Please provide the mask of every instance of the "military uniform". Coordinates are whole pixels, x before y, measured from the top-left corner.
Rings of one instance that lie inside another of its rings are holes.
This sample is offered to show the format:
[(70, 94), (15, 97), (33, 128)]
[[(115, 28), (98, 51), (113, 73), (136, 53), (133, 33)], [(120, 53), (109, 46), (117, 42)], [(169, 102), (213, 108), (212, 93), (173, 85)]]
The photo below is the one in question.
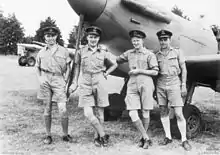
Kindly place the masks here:
[(57, 102), (66, 102), (67, 100), (65, 89), (66, 85), (66, 83), (64, 79), (64, 75), (66, 71), (67, 67), (67, 65), (71, 60), (69, 56), (69, 52), (63, 47), (58, 45), (56, 45), (53, 49), (49, 50), (48, 47), (43, 48), (38, 54), (36, 60), (36, 67), (38, 67), (41, 71), (41, 75), (43, 79), (40, 84), (40, 88), (38, 96), (39, 99), (47, 99), (52, 98), (52, 101)]
[[(153, 109), (153, 97), (154, 85), (152, 77), (143, 74), (140, 74), (136, 75), (131, 75), (128, 84), (126, 99), (125, 98), (127, 108), (128, 110), (141, 109), (141, 108), (151, 110), (149, 109)], [(137, 51), (134, 49), (129, 50), (124, 53), (117, 58), (117, 62), (119, 63), (128, 62), (130, 70), (135, 69), (139, 69), (150, 70), (148, 69), (158, 70), (158, 66), (156, 58), (153, 52), (145, 48), (141, 51)]]
[(165, 55), (160, 51), (157, 52), (156, 55), (158, 61), (159, 67), (159, 73), (157, 81), (157, 93), (158, 101), (160, 105), (167, 105), (167, 100), (169, 104), (171, 106), (183, 106), (183, 103), (181, 95), (181, 82), (179, 76), (181, 72), (180, 65), (186, 62), (185, 61), (185, 60), (181, 50), (179, 49), (173, 48), (171, 47), (168, 52), (167, 55)]
[(72, 137), (68, 133), (68, 115), (66, 107), (67, 96), (66, 95), (66, 84), (64, 76), (67, 76), (69, 71), (71, 58), (70, 60), (69, 53), (64, 47), (57, 45), (56, 43), (59, 36), (59, 31), (57, 27), (50, 26), (43, 29), (45, 41), (48, 45), (42, 49), (38, 54), (36, 60), (37, 73), (40, 83), (40, 87), (38, 95), (38, 98), (43, 100), (45, 104), (44, 114), (44, 118), (47, 136), (44, 139), (44, 144), (52, 144), (51, 130), (51, 126), (52, 120), (51, 116), (52, 110), (52, 101), (57, 103), (61, 119), (61, 123), (63, 134), (62, 140), (67, 142), (71, 142), (73, 141)]
[(109, 105), (108, 97), (108, 93), (106, 89), (105, 87), (104, 89), (104, 83), (107, 81), (104, 77), (103, 73), (106, 69), (105, 62), (107, 61), (111, 61), (111, 53), (107, 51), (107, 48), (102, 45), (99, 45), (97, 49), (97, 50), (92, 52), (88, 45), (86, 46), (80, 50), (81, 64), (81, 77), (79, 83), (80, 83), (79, 106), (80, 107), (92, 106), (105, 107)]

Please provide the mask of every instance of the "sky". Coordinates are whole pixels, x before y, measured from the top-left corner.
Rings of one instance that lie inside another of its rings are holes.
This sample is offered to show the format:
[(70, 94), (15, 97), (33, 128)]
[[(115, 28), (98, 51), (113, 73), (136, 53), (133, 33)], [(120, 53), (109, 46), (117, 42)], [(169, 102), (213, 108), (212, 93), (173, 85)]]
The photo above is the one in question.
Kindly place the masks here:
[[(76, 13), (72, 9), (69, 4), (67, 0), (12, 0), (0, 0), (0, 10), (4, 10), (3, 11), (4, 16), (8, 16), (8, 14), (15, 13), (16, 17), (22, 24), (25, 30), (25, 35), (27, 36), (31, 35), (34, 36), (36, 31), (40, 26), (40, 21), (45, 20), (49, 16), (56, 21), (57, 26), (60, 28), (63, 38), (66, 44), (69, 36), (70, 31), (72, 30), (73, 26), (78, 24), (79, 19)], [(199, 21), (199, 15), (205, 15), (205, 18), (201, 21), (205, 27), (214, 24), (220, 25), (220, 17), (216, 16), (220, 14), (220, 0), (149, 0), (154, 1), (167, 9), (171, 10), (172, 7), (176, 5), (183, 10), (184, 14), (188, 16), (192, 20)]]

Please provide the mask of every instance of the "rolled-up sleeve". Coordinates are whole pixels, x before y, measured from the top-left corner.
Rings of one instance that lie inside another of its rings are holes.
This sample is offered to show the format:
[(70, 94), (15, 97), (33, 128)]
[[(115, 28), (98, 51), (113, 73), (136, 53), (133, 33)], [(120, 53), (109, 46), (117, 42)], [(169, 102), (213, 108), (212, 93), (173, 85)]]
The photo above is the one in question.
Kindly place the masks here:
[(185, 63), (185, 57), (182, 50), (179, 49), (178, 52), (178, 60), (180, 65), (184, 63)]
[(157, 59), (155, 54), (153, 53), (149, 55), (148, 60), (149, 68), (153, 70), (157, 70), (158, 72), (159, 69)]
[(35, 67), (40, 68), (41, 64), (40, 55), (41, 52), (39, 52), (36, 57), (36, 62)]
[(116, 58), (116, 62), (119, 64), (126, 62), (128, 62), (128, 53), (130, 52), (127, 51), (125, 52)]

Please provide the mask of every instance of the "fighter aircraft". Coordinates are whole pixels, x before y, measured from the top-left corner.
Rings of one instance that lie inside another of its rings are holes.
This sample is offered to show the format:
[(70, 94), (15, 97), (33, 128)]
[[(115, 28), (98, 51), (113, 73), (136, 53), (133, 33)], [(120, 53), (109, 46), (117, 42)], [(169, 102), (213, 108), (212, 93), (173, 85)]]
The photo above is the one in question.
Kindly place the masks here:
[[(184, 19), (178, 16), (158, 5), (148, 0), (68, 0), (69, 3), (73, 10), (79, 15), (84, 17), (84, 23), (95, 25), (102, 28), (103, 32), (101, 39), (103, 44), (105, 44), (112, 53), (117, 56), (119, 55), (128, 49), (132, 48), (129, 38), (128, 31), (135, 29), (139, 29), (144, 31), (147, 35), (145, 42), (146, 47), (155, 51), (159, 48), (159, 43), (156, 34), (156, 32), (162, 29), (168, 29), (173, 32), (174, 36), (172, 38), (172, 46), (179, 47), (183, 50), (186, 57), (186, 62), (188, 74), (187, 83), (188, 93), (185, 102), (184, 113), (187, 123), (187, 137), (194, 137), (200, 129), (201, 125), (201, 117), (199, 109), (193, 105), (190, 105), (194, 91), (196, 86), (207, 86), (220, 93), (220, 55), (217, 54), (217, 43), (214, 35), (211, 29), (209, 30), (205, 29), (198, 24)], [(125, 96), (127, 80), (125, 80), (125, 84), (121, 92), (120, 96), (115, 94), (109, 97), (111, 106), (108, 109), (108, 114), (118, 114), (123, 109), (124, 103), (123, 97)], [(127, 77), (129, 69), (128, 68), (128, 63), (123, 65), (120, 65), (113, 75), (123, 77)]]

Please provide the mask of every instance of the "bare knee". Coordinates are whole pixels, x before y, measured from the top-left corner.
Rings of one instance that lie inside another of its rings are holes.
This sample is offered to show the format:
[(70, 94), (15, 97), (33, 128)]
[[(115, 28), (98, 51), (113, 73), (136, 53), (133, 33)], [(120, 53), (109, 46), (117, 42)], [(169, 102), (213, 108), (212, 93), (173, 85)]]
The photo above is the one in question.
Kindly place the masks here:
[(67, 118), (68, 116), (67, 110), (66, 107), (66, 103), (64, 102), (62, 103), (58, 103), (58, 107), (60, 115), (62, 118)]
[(140, 119), (138, 113), (138, 111), (136, 110), (130, 110), (129, 113), (130, 119), (131, 117), (132, 122), (134, 122)]
[(51, 116), (52, 111), (52, 107), (51, 104), (53, 104), (49, 101), (44, 101), (45, 107), (44, 112), (44, 116)]
[(96, 118), (94, 114), (93, 109), (92, 107), (84, 107), (84, 115), (88, 120), (93, 121), (95, 118), (96, 120)]
[(183, 107), (176, 107), (174, 108), (175, 114), (175, 115), (178, 121), (186, 120), (185, 119), (183, 115), (182, 108)]
[(142, 110), (143, 119), (144, 118), (150, 118), (150, 111), (148, 110)]

